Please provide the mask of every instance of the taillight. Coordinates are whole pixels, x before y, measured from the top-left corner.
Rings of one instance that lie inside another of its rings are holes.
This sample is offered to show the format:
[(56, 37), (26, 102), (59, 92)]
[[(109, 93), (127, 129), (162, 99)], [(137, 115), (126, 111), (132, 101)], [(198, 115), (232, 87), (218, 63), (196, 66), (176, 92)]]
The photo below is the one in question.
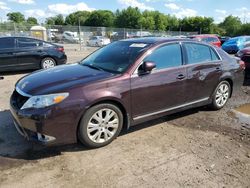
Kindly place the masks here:
[(55, 49), (57, 49), (57, 51), (64, 52), (64, 48), (63, 47), (59, 47)]
[(246, 67), (245, 66), (245, 62), (241, 60), (239, 60), (240, 67), (243, 71)]

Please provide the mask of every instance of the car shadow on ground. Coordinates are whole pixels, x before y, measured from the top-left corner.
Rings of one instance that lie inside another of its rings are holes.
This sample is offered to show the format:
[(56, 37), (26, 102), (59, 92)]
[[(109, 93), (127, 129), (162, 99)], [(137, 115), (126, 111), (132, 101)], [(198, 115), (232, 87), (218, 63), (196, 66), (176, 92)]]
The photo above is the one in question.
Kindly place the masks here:
[(21, 71), (12, 71), (4, 72), (0, 72), (0, 77), (3, 77), (4, 79), (4, 76), (8, 76), (22, 74), (29, 74), (37, 70), (23, 70)]
[[(86, 151), (91, 149), (87, 148), (80, 144), (75, 144), (53, 147), (46, 147), (26, 140), (21, 136), (17, 132), (13, 124), (12, 118), (9, 110), (7, 110), (0, 112), (0, 117), (1, 121), (0, 126), (0, 165), (4, 160), (15, 159), (19, 159), (29, 161), (46, 158), (57, 156), (62, 154), (62, 152), (69, 152)], [(198, 128), (193, 124), (187, 126), (173, 124), (171, 121), (174, 121), (180, 118), (198, 113), (201, 111), (209, 111), (209, 108), (201, 107), (202, 108), (197, 108), (185, 111), (153, 120), (132, 127), (128, 130), (123, 130), (119, 137), (124, 136), (133, 132), (148, 128), (164, 122), (170, 122), (171, 125), (176, 126), (180, 126), (186, 128), (197, 129), (207, 131), (207, 130), (216, 132), (221, 133), (221, 130), (218, 129), (219, 126)], [(230, 132), (232, 128), (226, 127), (226, 132)]]

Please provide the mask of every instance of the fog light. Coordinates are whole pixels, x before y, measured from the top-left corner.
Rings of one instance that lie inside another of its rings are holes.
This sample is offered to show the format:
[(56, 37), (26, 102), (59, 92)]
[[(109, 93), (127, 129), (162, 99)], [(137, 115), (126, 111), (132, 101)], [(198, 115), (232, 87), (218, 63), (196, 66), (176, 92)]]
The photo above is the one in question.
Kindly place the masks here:
[(51, 136), (46, 135), (38, 133), (37, 132), (37, 136), (38, 140), (44, 143), (52, 142), (52, 141), (56, 140), (56, 138)]

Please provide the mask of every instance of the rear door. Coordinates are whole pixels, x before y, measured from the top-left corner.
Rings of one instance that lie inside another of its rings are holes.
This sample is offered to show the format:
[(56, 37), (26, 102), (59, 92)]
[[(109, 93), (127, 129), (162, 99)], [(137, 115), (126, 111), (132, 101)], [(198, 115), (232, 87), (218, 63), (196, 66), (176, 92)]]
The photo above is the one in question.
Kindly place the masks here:
[(187, 65), (187, 85), (188, 89), (187, 96), (187, 101), (189, 102), (200, 101), (208, 99), (217, 85), (220, 78), (222, 74), (221, 60), (219, 56), (215, 50), (211, 46), (195, 43), (191, 43), (187, 42), (189, 43), (184, 43), (184, 47), (187, 60), (186, 59)]
[(15, 38), (13, 37), (8, 37), (4, 38), (0, 38), (0, 71), (15, 70), (18, 68), (17, 65), (17, 59), (15, 55)]
[(18, 62), (19, 66), (21, 66), (25, 69), (35, 69), (40, 68), (41, 58), (44, 52), (43, 49), (43, 42), (39, 40), (28, 38), (17, 38), (17, 42), (16, 55)]

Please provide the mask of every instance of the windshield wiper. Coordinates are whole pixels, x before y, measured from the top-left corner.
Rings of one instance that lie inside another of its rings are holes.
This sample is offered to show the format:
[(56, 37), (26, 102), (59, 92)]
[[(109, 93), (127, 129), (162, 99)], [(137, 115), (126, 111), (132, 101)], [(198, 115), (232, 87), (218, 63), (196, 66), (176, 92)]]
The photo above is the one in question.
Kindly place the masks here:
[(97, 66), (95, 66), (91, 64), (86, 64), (84, 63), (81, 65), (85, 66), (98, 70), (103, 71), (105, 70)]

